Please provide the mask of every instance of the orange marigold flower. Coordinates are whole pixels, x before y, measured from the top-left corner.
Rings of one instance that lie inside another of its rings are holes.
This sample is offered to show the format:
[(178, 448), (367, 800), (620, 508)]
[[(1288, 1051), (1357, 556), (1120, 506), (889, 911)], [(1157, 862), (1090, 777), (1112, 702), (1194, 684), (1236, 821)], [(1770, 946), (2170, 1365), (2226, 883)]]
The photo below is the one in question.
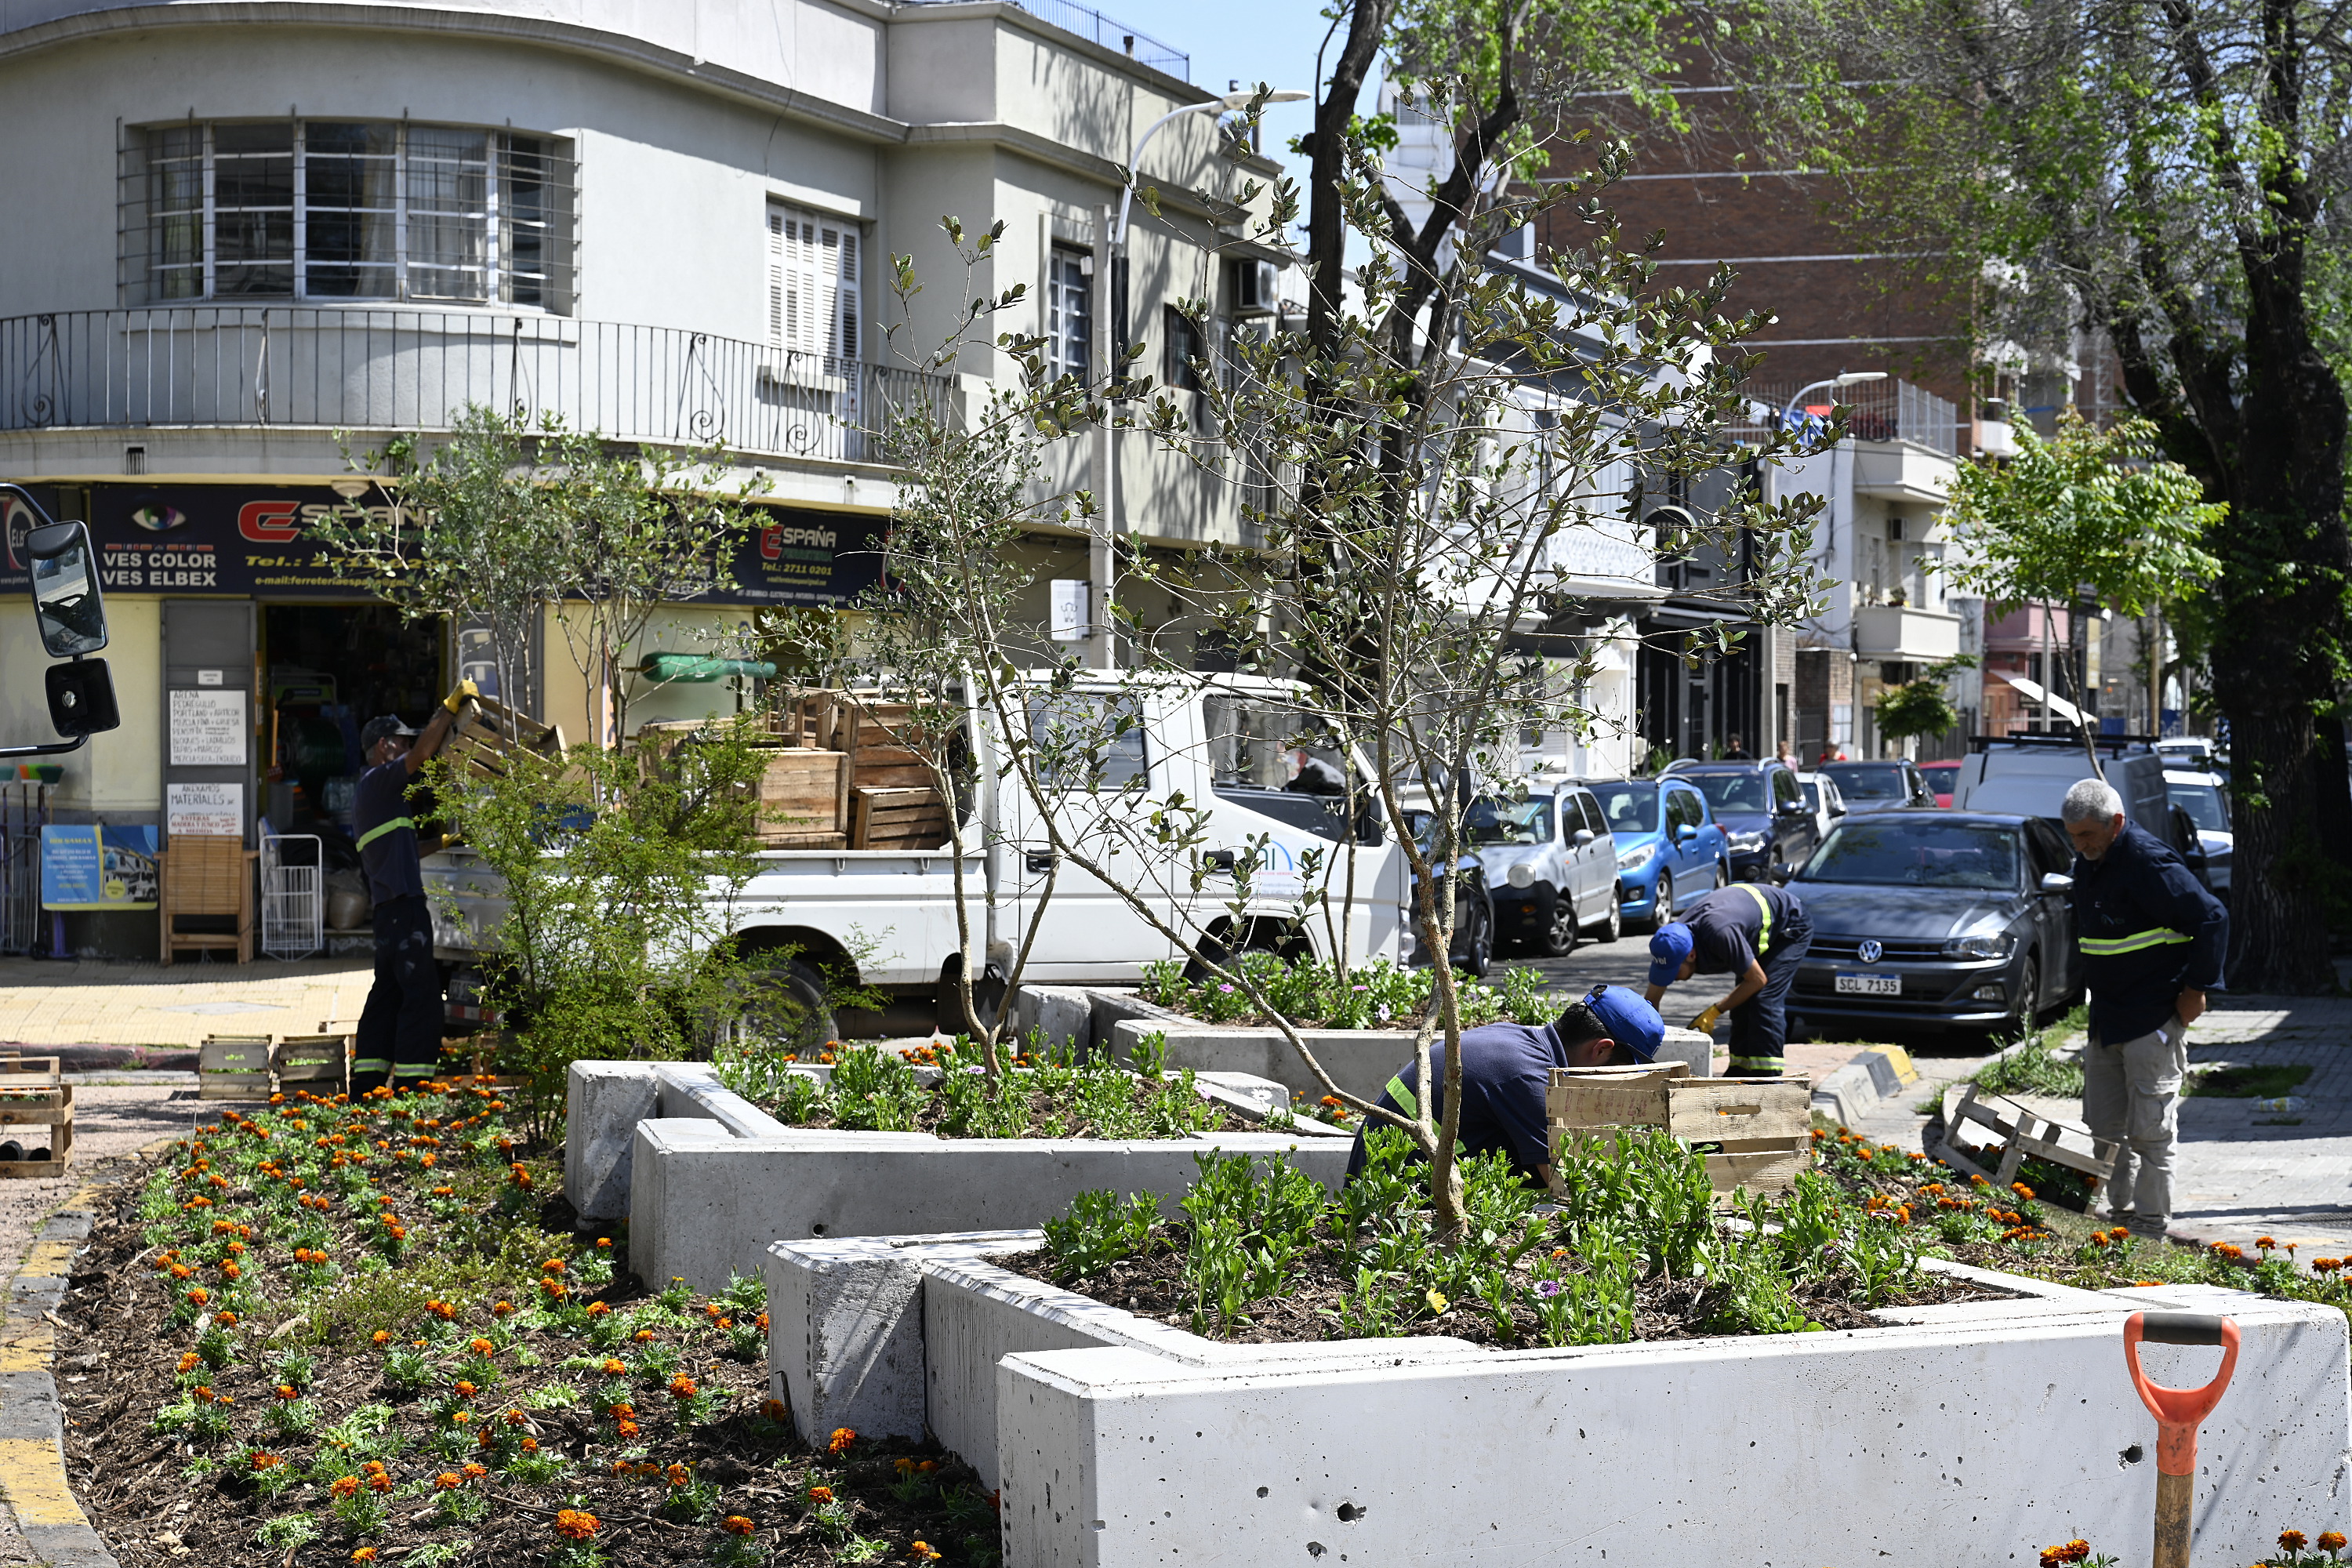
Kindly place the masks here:
[(632, 1473), (634, 1468), (630, 1461), (624, 1459), (615, 1459), (611, 1466), (611, 1474), (616, 1477), (626, 1477)]
[(536, 1439), (531, 1437), (525, 1437), (520, 1444), (520, 1450), (526, 1454), (532, 1454), (538, 1452), (539, 1445)]
[(453, 1489), (464, 1485), (464, 1478), (456, 1471), (444, 1471), (436, 1476), (435, 1484), (437, 1489), (444, 1490)]
[(633, 1438), (639, 1435), (639, 1426), (635, 1420), (624, 1418), (616, 1421), (615, 1427), (617, 1435), (625, 1438)]
[(939, 1561), (943, 1554), (923, 1541), (918, 1540), (911, 1543), (909, 1550), (910, 1556), (919, 1562), (929, 1563)]
[(278, 1456), (261, 1450), (251, 1450), (248, 1455), (248, 1461), (251, 1470), (257, 1473), (280, 1466), (284, 1461)]
[(639, 1329), (633, 1337), (636, 1342), (643, 1342), (652, 1341), (656, 1336), (652, 1329)]
[(2341, 1552), (2347, 1545), (2347, 1539), (2344, 1533), (2331, 1530), (2320, 1533), (2316, 1539), (2316, 1545), (2322, 1550), (2334, 1553)]
[(688, 1485), (692, 1479), (692, 1472), (684, 1463), (674, 1462), (666, 1468), (663, 1473), (669, 1484), (675, 1488), (683, 1488)]
[(788, 1413), (784, 1403), (780, 1399), (770, 1397), (762, 1401), (761, 1410), (762, 1416), (773, 1422), (782, 1422)]
[(756, 1325), (761, 1331), (767, 1331), (770, 1326), (768, 1314), (763, 1311), (757, 1315), (755, 1320)]
[(219, 1271), (225, 1279), (235, 1280), (240, 1277), (241, 1270), (238, 1265), (231, 1260), (219, 1264)]
[(186, 1279), (193, 1277), (193, 1269), (185, 1265), (175, 1262), (169, 1265), (169, 1274), (175, 1279)]
[(495, 1353), (496, 1347), (492, 1341), (483, 1338), (477, 1338), (469, 1341), (469, 1349), (478, 1356), (488, 1357)]
[(292, 1401), (300, 1398), (299, 1391), (292, 1385), (288, 1384), (276, 1384), (275, 1394), (280, 1401)]
[(601, 1249), (609, 1249), (612, 1245), (611, 1238), (601, 1237), (595, 1239), (595, 1247)]
[(512, 1314), (516, 1310), (511, 1302), (502, 1300), (494, 1303), (491, 1309), (493, 1315), (501, 1318)]
[(610, 1310), (609, 1304), (601, 1300), (591, 1303), (586, 1310), (589, 1316), (594, 1317), (608, 1314)]
[(551, 1258), (541, 1264), (542, 1272), (551, 1275), (560, 1275), (565, 1272), (565, 1262), (560, 1258)]
[(503, 1413), (503, 1419), (511, 1426), (520, 1426), (527, 1424), (529, 1418), (520, 1408), (510, 1408)]
[(695, 1381), (682, 1373), (672, 1377), (667, 1385), (667, 1390), (675, 1399), (685, 1400), (694, 1397), (698, 1391)]
[(380, 1494), (389, 1492), (392, 1489), (393, 1483), (389, 1475), (382, 1471), (378, 1471), (366, 1477), (366, 1485), (370, 1490)]
[(478, 1391), (477, 1385), (469, 1381), (460, 1381), (454, 1385), (455, 1391), (461, 1398), (471, 1398)]
[(749, 1517), (730, 1514), (721, 1521), (719, 1527), (725, 1533), (740, 1537), (751, 1535), (756, 1528), (753, 1521)]
[(486, 1468), (477, 1463), (469, 1462), (462, 1467), (462, 1472), (468, 1479), (478, 1479), (488, 1473)]
[(2257, 1237), (2255, 1244), (2258, 1249), (2265, 1251), (2274, 1248), (2278, 1244), (2272, 1237), (2266, 1235)]
[(609, 1375), (625, 1375), (627, 1371), (626, 1363), (616, 1358), (608, 1358), (603, 1363), (602, 1371)]
[(593, 1538), (602, 1527), (593, 1513), (568, 1508), (558, 1512), (553, 1527), (555, 1533), (572, 1542), (585, 1542)]
[(829, 1454), (837, 1456), (846, 1451), (856, 1442), (856, 1435), (853, 1428), (842, 1427), (835, 1429), (831, 1435), (827, 1450)]
[(830, 1488), (821, 1485), (809, 1488), (808, 1495), (811, 1500), (817, 1503), (828, 1503), (834, 1500), (835, 1494)]
[(338, 1499), (348, 1499), (356, 1495), (360, 1489), (360, 1479), (354, 1476), (344, 1476), (337, 1479), (331, 1487), (331, 1494)]
[(2291, 1553), (2299, 1552), (2306, 1543), (2306, 1538), (2302, 1531), (2292, 1529), (2281, 1531), (2277, 1539), (2282, 1551)]
[(194, 1352), (184, 1352), (177, 1366), (178, 1373), (183, 1374), (194, 1371), (200, 1363), (201, 1359)]
[(377, 1559), (377, 1549), (373, 1546), (362, 1546), (353, 1550), (351, 1554), (351, 1561), (354, 1563), (374, 1563)]
[(187, 1291), (185, 1299), (194, 1305), (204, 1306), (210, 1299), (209, 1293), (204, 1287), (196, 1287)]

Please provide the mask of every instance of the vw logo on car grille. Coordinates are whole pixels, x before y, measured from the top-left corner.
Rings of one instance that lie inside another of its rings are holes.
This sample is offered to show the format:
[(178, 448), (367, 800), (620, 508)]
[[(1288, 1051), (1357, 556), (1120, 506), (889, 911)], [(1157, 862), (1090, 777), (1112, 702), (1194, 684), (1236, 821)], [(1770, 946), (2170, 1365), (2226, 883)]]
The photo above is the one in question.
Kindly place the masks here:
[(1874, 939), (1863, 940), (1858, 945), (1857, 955), (1861, 963), (1874, 963), (1882, 958), (1884, 952), (1883, 942)]

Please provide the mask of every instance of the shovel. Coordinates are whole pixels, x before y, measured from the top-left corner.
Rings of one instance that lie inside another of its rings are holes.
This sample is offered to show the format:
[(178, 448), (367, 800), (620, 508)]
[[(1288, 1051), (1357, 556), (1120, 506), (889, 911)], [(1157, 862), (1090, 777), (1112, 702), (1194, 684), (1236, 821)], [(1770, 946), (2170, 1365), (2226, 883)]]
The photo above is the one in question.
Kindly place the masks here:
[[(2230, 1384), (2241, 1342), (2236, 1323), (2228, 1318), (2193, 1312), (2134, 1312), (2125, 1323), (2124, 1339), (2127, 1364), (2135, 1387), (2158, 1426), (2158, 1476), (2151, 1568), (2189, 1568), (2191, 1511), (2199, 1426), (2217, 1405)], [(2140, 1367), (2138, 1351), (2143, 1339), (2160, 1343), (2221, 1346), (2224, 1353), (2217, 1376), (2201, 1389), (2175, 1389), (2150, 1383)]]

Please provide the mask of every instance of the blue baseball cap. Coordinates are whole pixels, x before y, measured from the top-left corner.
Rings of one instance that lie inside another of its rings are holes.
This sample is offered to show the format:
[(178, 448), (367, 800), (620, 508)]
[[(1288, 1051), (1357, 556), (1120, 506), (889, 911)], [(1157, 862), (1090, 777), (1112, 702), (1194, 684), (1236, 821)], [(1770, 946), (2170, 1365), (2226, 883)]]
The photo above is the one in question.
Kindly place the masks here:
[(1661, 925), (1653, 935), (1649, 946), (1652, 960), (1648, 984), (1661, 986), (1671, 985), (1679, 980), (1681, 964), (1694, 951), (1694, 935), (1687, 922), (1673, 921)]
[(1644, 1064), (1653, 1061), (1663, 1043), (1664, 1027), (1659, 1013), (1645, 1000), (1625, 987), (1598, 984), (1581, 1001), (1607, 1028), (1610, 1037)]

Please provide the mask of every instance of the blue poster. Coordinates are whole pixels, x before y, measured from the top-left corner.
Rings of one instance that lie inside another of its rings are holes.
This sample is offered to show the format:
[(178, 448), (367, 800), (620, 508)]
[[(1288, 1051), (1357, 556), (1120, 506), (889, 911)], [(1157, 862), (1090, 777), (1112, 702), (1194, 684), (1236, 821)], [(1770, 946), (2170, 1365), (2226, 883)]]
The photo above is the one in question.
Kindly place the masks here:
[(159, 900), (158, 830), (155, 826), (51, 826), (41, 828), (41, 906), (47, 910), (154, 910)]

